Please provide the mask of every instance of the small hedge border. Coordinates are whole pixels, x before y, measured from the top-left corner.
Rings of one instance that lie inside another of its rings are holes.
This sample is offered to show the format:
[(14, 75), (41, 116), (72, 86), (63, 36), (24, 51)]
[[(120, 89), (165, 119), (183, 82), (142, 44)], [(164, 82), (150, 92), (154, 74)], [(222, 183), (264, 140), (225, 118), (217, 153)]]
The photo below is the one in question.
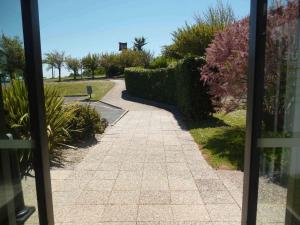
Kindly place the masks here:
[(205, 61), (203, 58), (188, 57), (167, 68), (155, 69), (147, 69), (135, 67), (136, 68), (126, 68), (124, 73), (125, 77), (126, 89), (130, 95), (143, 98), (157, 101), (174, 105), (187, 117), (194, 120), (204, 119), (210, 116), (214, 111), (210, 95), (208, 93), (208, 88), (200, 78), (200, 73), (199, 69), (204, 65)]

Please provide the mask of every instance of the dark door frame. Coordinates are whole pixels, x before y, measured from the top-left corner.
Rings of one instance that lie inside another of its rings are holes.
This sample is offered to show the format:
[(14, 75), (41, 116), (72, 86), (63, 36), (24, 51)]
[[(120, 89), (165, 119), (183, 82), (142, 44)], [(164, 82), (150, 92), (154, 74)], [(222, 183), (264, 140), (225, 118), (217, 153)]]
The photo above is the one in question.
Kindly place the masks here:
[[(34, 154), (34, 160), (36, 184), (40, 224), (47, 225), (54, 225), (53, 207), (51, 189), (49, 162), (45, 116), (43, 80), (40, 38), (39, 24), (38, 5), (37, 0), (20, 0), (22, 7), (22, 14), (26, 63), (26, 75), (25, 80), (28, 86), (28, 91), (30, 103), (31, 127), (31, 131), (32, 137), (35, 143)], [(259, 168), (259, 150), (257, 146), (257, 140), (259, 136), (264, 86), (265, 37), (267, 13), (267, 0), (251, 0), (250, 31), (249, 54), (249, 63), (247, 123), (245, 157), (244, 182), (242, 225), (256, 225), (256, 218)]]
[(249, 62), (248, 85), (247, 113), (246, 132), (244, 177), (243, 203), (242, 212), (242, 225), (255, 225), (256, 223), (258, 189), (259, 163), (260, 152), (256, 142), (260, 136), (260, 126), (262, 111), (262, 107), (264, 92), (265, 56), (266, 27), (267, 15), (267, 0), (251, 0), (250, 28), (249, 49)]
[(39, 217), (40, 224), (45, 225), (54, 225), (54, 221), (52, 197), (50, 175), (49, 159), (45, 117), (45, 109), (42, 62), (39, 25), (38, 2), (37, 0), (20, 0), (21, 4), (25, 55), (26, 62), (25, 75), (25, 82), (27, 83), (28, 91), (29, 105), (31, 129), (31, 134), (34, 141), (34, 147), (33, 152), (34, 157), (33, 161), (35, 173), (37, 197)]

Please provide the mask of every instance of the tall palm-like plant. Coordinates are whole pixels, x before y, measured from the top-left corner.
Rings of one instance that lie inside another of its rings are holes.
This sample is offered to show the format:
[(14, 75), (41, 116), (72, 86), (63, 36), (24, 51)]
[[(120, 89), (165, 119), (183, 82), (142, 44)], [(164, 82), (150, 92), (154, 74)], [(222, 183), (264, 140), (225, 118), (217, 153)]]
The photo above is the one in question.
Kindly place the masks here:
[[(63, 97), (60, 97), (59, 92), (54, 88), (50, 88), (46, 86), (45, 89), (45, 98), (46, 120), (48, 140), (48, 147), (51, 158), (51, 160), (57, 161), (60, 157), (61, 152), (55, 150), (60, 145), (67, 142), (70, 137), (70, 127), (69, 123), (73, 118), (77, 107), (65, 107), (63, 103), (64, 101)], [(15, 79), (10, 84), (3, 88), (3, 102), (6, 115), (6, 124), (9, 132), (12, 133), (14, 138), (18, 139), (31, 140), (30, 129), (29, 104), (27, 88), (24, 82), (19, 80)], [(28, 174), (32, 168), (32, 150), (20, 150), (19, 153), (20, 164), (22, 175)]]
[(85, 69), (91, 72), (92, 78), (93, 80), (94, 78), (95, 72), (99, 66), (100, 64), (100, 56), (97, 54), (90, 54), (90, 53), (82, 59), (82, 63), (84, 68)]
[(65, 52), (61, 51), (62, 52), (57, 51), (53, 51), (52, 53), (54, 58), (54, 64), (55, 68), (57, 68), (59, 72), (59, 83), (61, 80), (61, 70), (64, 64), (65, 60)]
[(133, 49), (136, 51), (143, 51), (143, 47), (147, 44), (146, 39), (146, 38), (142, 36), (143, 37), (136, 37), (134, 40), (134, 44)]
[(75, 81), (77, 76), (81, 65), (80, 60), (76, 59), (77, 58), (73, 58), (70, 56), (68, 57), (67, 57), (65, 61), (66, 61), (66, 65), (68, 70), (73, 72), (74, 79)]
[(52, 53), (47, 53), (43, 56), (45, 56), (43, 60), (43, 63), (48, 65), (47, 70), (51, 70), (52, 78), (52, 79), (56, 78), (54, 77), (55, 61), (55, 55)]

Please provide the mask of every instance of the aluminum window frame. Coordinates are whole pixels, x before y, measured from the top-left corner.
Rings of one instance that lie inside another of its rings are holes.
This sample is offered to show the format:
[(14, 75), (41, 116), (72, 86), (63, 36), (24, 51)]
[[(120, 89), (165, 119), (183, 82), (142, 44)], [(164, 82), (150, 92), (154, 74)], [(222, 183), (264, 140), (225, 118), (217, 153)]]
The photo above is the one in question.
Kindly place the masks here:
[(39, 21), (38, 0), (20, 0), (21, 2), (22, 21), (23, 25), (24, 45), (26, 65), (25, 72), (25, 81), (28, 87), (29, 110), (30, 116), (31, 134), (35, 144), (33, 149), (34, 157), (33, 161), (35, 173), (36, 186), (39, 217), (39, 223), (42, 225), (54, 225), (53, 207), (51, 185), (48, 146), (46, 128), (44, 90), (43, 77), (41, 49)]

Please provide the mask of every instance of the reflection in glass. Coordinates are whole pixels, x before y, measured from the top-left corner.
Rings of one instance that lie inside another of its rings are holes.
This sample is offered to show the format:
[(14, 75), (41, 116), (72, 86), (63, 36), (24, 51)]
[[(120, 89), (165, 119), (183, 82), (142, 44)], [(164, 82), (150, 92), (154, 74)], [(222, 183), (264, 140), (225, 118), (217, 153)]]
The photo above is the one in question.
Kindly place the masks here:
[(32, 155), (33, 143), (31, 139), (30, 128), (30, 119), (28, 105), (29, 100), (27, 94), (26, 86), (24, 82), (24, 75), (25, 59), (24, 52), (20, 1), (18, 0), (1, 0), (0, 3), (0, 225), (32, 224), (39, 224), (38, 216), (35, 184)]
[(259, 147), (261, 147), (259, 187), (257, 217), (257, 224), (278, 224), (295, 225), (300, 224), (300, 115), (300, 77), (299, 32), (299, 0), (284, 0), (282, 1), (269, 1), (267, 25), (267, 30), (265, 70), (265, 89), (263, 107), (263, 114), (261, 138), (259, 141)]

